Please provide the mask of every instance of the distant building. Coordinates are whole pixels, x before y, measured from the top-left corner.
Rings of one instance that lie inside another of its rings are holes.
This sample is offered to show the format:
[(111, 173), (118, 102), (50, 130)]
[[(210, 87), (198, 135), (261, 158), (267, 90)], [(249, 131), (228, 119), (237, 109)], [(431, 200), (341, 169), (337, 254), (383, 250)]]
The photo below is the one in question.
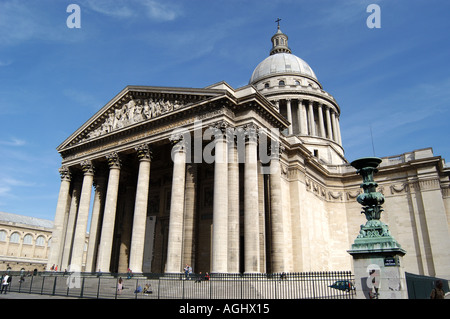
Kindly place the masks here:
[(44, 271), (46, 267), (47, 263), (48, 254), (51, 243), (53, 225), (53, 221), (15, 214), (0, 212), (0, 271), (10, 270), (15, 271), (25, 270), (26, 271), (32, 271), (36, 269), (39, 271)]

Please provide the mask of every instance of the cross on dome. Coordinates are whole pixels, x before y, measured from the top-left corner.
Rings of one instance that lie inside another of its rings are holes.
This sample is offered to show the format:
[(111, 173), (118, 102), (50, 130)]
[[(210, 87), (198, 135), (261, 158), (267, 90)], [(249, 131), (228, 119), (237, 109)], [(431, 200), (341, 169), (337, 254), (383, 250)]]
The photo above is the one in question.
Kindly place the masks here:
[(280, 26), (280, 21), (283, 19), (277, 18), (278, 19), (274, 21), (277, 22), (278, 28), (279, 30)]
[(278, 19), (274, 21), (277, 23), (277, 31), (275, 35), (271, 38), (272, 46), (272, 50), (271, 48), (270, 55), (272, 55), (278, 53), (292, 53), (288, 46), (288, 38), (280, 29), (280, 24), (281, 18), (276, 18)]

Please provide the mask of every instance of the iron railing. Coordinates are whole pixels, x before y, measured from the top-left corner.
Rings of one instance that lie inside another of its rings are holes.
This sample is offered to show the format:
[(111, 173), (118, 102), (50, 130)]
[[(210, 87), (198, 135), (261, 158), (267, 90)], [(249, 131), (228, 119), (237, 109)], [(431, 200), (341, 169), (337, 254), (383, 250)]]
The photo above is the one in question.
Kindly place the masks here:
[[(127, 274), (41, 272), (26, 276), (17, 272), (10, 272), (12, 279), (9, 290), (13, 292), (81, 298), (114, 299), (256, 299), (351, 299), (355, 298), (354, 281), (354, 275), (346, 270), (339, 272), (311, 272), (276, 274), (213, 274), (208, 278), (198, 275), (192, 275), (186, 278), (184, 274), (145, 274), (131, 277)], [(121, 278), (123, 288), (120, 292), (117, 288)], [(151, 289), (145, 291), (146, 286)]]

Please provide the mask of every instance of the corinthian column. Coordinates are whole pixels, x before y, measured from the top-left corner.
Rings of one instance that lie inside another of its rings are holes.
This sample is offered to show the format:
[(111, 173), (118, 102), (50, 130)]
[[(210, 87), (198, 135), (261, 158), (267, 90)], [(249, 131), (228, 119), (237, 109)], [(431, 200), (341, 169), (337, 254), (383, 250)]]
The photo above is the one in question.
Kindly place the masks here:
[(75, 180), (72, 181), (73, 185), (71, 200), (68, 217), (67, 216), (66, 227), (64, 237), (64, 247), (62, 253), (62, 258), (61, 265), (60, 269), (67, 269), (69, 265), (70, 260), (72, 251), (73, 238), (78, 209), (79, 202), (81, 190), (81, 182), (78, 178), (74, 177)]
[(146, 224), (147, 211), (149, 187), (150, 174), (151, 156), (151, 152), (148, 145), (144, 144), (136, 148), (140, 162), (139, 167), (138, 180), (136, 194), (134, 216), (130, 255), (130, 259), (129, 268), (136, 273), (142, 273)]
[(214, 176), (213, 223), (212, 246), (212, 262), (211, 273), (227, 273), (228, 240), (228, 158), (228, 150), (226, 136), (224, 136), (225, 131), (228, 126), (226, 122), (220, 122), (215, 129), (215, 153)]
[(325, 130), (323, 114), (322, 105), (319, 101), (318, 105), (319, 125), (319, 136), (321, 137), (325, 137)]
[(306, 123), (305, 112), (304, 108), (303, 101), (304, 100), (300, 99), (298, 101), (298, 106), (297, 113), (298, 123), (299, 127), (298, 134), (305, 135), (307, 134), (307, 128)]
[(99, 271), (110, 272), (110, 267), (115, 221), (116, 214), (119, 185), (121, 163), (118, 153), (114, 152), (107, 156), (108, 163), (110, 168), (107, 188), (104, 213), (103, 219), (101, 237), (97, 265)]
[(228, 149), (229, 153), (228, 164), (228, 273), (239, 273), (239, 167), (237, 147), (234, 141), (234, 134), (229, 140), (229, 147)]
[(328, 135), (327, 138), (332, 139), (333, 139), (333, 132), (331, 122), (330, 112), (330, 108), (328, 105), (326, 108), (326, 117), (327, 131)]
[(311, 136), (315, 136), (316, 134), (315, 125), (314, 114), (313, 105), (313, 101), (309, 101), (309, 109), (308, 113), (309, 117), (309, 122), (310, 134)]
[(73, 247), (72, 252), (72, 258), (70, 264), (70, 271), (81, 271), (84, 249), (86, 238), (87, 227), (90, 207), (91, 196), (93, 183), (94, 173), (94, 168), (91, 161), (85, 161), (81, 164), (84, 174), (82, 188), (75, 231)]
[(289, 127), (288, 128), (288, 134), (291, 135), (293, 134), (293, 122), (292, 115), (291, 100), (289, 99), (286, 100), (287, 106), (287, 118), (290, 123)]
[(96, 172), (96, 177), (94, 181), (94, 187), (95, 189), (94, 198), (91, 221), (90, 224), (89, 238), (87, 254), (85, 270), (87, 272), (91, 272), (95, 271), (95, 265), (97, 252), (97, 248), (99, 243), (99, 238), (101, 216), (104, 205), (105, 190), (106, 184), (106, 176), (99, 176), (98, 172)]
[(71, 178), (71, 174), (69, 168), (62, 166), (59, 171), (61, 176), (61, 182), (59, 194), (54, 222), (54, 228), (52, 234), (52, 244), (50, 249), (47, 267), (48, 272), (53, 265), (61, 266), (62, 256), (63, 239), (64, 239), (63, 235), (65, 231), (65, 217), (68, 212), (70, 205), (71, 198), (70, 194)]
[(331, 122), (333, 130), (333, 140), (338, 143), (339, 141), (337, 128), (336, 121), (336, 116), (335, 112), (331, 112)]
[(171, 199), (170, 214), (169, 226), (167, 259), (166, 270), (167, 273), (181, 273), (182, 262), (181, 258), (182, 254), (184, 201), (185, 192), (186, 151), (180, 135), (180, 137), (172, 138), (172, 142), (175, 144), (172, 150), (173, 168), (173, 173)]
[(271, 150), (270, 174), (269, 178), (270, 184), (270, 193), (271, 227), (272, 231), (271, 250), (272, 272), (276, 273), (285, 271), (284, 259), (285, 257), (285, 246), (284, 233), (286, 230), (284, 227), (284, 221), (282, 209), (282, 200), (281, 175), (280, 156), (282, 152), (282, 146), (278, 146), (280, 148)]
[(257, 153), (257, 137), (256, 126), (251, 124), (246, 127), (246, 132), (247, 136), (245, 148), (244, 181), (244, 245), (245, 249), (244, 256), (245, 273), (259, 273), (260, 271), (259, 229), (259, 218), (258, 209), (259, 205), (258, 188), (258, 176)]
[(196, 235), (195, 231), (196, 211), (197, 174), (197, 163), (192, 163), (187, 165), (186, 172), (186, 177), (185, 198), (184, 229), (183, 254), (183, 263), (190, 264), (195, 270), (195, 253), (196, 245), (194, 244)]

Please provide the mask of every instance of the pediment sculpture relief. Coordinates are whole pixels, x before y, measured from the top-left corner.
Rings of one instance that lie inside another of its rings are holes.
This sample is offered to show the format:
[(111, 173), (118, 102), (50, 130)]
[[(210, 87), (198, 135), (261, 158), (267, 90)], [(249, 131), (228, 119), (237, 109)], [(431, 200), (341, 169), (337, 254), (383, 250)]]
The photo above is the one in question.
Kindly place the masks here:
[(103, 123), (99, 127), (87, 134), (85, 140), (97, 137), (128, 126), (137, 123), (151, 119), (172, 111), (182, 108), (186, 106), (184, 102), (176, 100), (172, 101), (161, 99), (133, 99), (120, 107), (109, 110)]

